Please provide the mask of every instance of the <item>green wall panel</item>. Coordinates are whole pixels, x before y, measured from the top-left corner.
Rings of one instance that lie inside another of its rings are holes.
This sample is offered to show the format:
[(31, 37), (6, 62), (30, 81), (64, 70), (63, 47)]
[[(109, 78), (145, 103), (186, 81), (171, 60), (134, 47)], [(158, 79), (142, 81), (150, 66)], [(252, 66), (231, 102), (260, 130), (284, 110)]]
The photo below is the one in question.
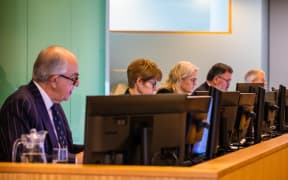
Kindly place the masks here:
[(78, 108), (81, 107), (85, 107), (86, 103), (86, 95), (104, 95), (105, 91), (104, 81), (105, 83), (105, 15), (105, 0), (72, 0), (72, 22), (71, 26), (72, 32), (72, 49), (78, 57), (80, 64), (79, 63), (80, 75), (80, 86), (74, 90), (70, 110), (71, 124), (71, 128), (74, 134), (74, 140), (78, 142), (82, 142), (84, 133), (85, 108)]
[[(71, 24), (72, 19), (71, 12), (71, 0), (28, 0), (28, 4), (27, 9), (28, 13), (28, 46), (27, 46), (29, 54), (28, 55), (28, 72), (32, 73), (33, 64), (40, 50), (50, 45), (56, 44), (57, 45), (61, 45), (71, 50), (71, 31), (72, 33)], [(68, 117), (70, 113), (70, 101), (69, 101), (62, 104), (63, 107)], [(71, 120), (71, 118), (68, 119)]]
[(71, 5), (70, 0), (28, 0), (27, 10), (28, 12), (28, 45), (27, 47), (29, 52), (28, 57), (29, 62), (28, 69), (29, 72), (32, 72), (33, 64), (37, 55), (41, 49), (53, 44), (62, 45), (70, 49), (71, 47)]
[(77, 56), (79, 61), (80, 81), (80, 86), (74, 89), (73, 94), (69, 101), (62, 103), (71, 127), (73, 134), (73, 138), (76, 143), (83, 143), (84, 138), (85, 105), (87, 95), (105, 95), (105, 12), (105, 0), (1, 0), (0, 5), (0, 50), (0, 74), (2, 71), (0, 82), (1, 88), (0, 95), (0, 103), (6, 98), (8, 93), (3, 92), (3, 78), (6, 83), (5, 87), (10, 88), (7, 92), (11, 93), (17, 87), (30, 81), (33, 64), (40, 50), (50, 45), (57, 44), (68, 48)]
[(27, 34), (26, 26), (27, 22), (26, 11), (26, 0), (1, 0), (0, 3), (0, 88), (0, 106), (9, 94), (15, 90), (19, 85), (21, 85), (27, 81), (27, 53), (26, 48), (27, 38), (26, 34)]

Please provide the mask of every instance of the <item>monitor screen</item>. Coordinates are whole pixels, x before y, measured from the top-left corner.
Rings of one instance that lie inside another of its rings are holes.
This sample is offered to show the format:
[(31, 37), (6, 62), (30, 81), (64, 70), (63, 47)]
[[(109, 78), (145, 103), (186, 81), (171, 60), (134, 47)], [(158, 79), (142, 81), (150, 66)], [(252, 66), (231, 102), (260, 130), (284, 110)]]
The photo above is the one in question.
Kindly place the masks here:
[[(130, 164), (153, 165), (182, 165), (185, 157), (185, 144), (200, 141), (203, 132), (196, 126), (201, 121), (207, 120), (207, 113), (209, 108), (210, 96), (203, 96), (196, 98), (178, 94), (158, 94), (156, 95), (128, 96), (87, 96), (86, 103), (85, 138), (84, 164)], [(187, 129), (187, 113), (191, 114), (192, 120)]]
[[(203, 133), (203, 135), (201, 141), (194, 143), (193, 146), (192, 153), (196, 155), (199, 155), (206, 156), (206, 155), (208, 140), (209, 126), (208, 128), (204, 128)], [(207, 120), (206, 121), (210, 127), (211, 121), (212, 112), (213, 106), (213, 99), (212, 97), (210, 102), (209, 109), (207, 116)], [(197, 95), (197, 94), (198, 93), (194, 94)]]

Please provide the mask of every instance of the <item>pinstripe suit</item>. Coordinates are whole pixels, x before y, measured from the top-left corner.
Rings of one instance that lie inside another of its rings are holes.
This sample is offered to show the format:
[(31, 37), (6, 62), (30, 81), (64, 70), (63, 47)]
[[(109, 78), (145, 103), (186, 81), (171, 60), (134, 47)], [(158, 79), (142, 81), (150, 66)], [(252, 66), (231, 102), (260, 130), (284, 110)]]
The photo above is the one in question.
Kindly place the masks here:
[[(14, 140), (21, 137), (21, 134), (28, 134), (31, 128), (36, 128), (38, 132), (40, 130), (47, 130), (48, 132), (45, 143), (45, 150), (48, 156), (52, 154), (53, 147), (58, 147), (57, 139), (54, 133), (52, 125), (45, 105), (41, 95), (38, 89), (32, 81), (26, 85), (21, 87), (14, 93), (7, 98), (2, 107), (0, 113), (0, 161), (11, 161), (12, 147)], [(72, 137), (71, 131), (62, 107), (58, 104), (57, 108), (63, 121), (64, 127), (64, 131), (67, 139), (69, 152), (76, 153), (82, 150), (82, 147), (78, 148), (73, 146)]]

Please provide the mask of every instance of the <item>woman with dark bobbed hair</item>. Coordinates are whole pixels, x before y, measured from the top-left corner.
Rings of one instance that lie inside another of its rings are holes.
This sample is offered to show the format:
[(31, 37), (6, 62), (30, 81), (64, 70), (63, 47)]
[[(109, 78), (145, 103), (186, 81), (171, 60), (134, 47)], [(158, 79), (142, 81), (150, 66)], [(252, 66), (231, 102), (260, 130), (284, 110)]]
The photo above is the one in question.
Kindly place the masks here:
[(125, 92), (125, 94), (134, 95), (139, 95), (152, 94), (155, 92), (156, 88), (157, 82), (160, 82), (162, 78), (162, 72), (161, 70), (156, 63), (149, 59), (143, 58), (139, 58), (130, 63), (127, 70), (128, 86), (128, 87)]

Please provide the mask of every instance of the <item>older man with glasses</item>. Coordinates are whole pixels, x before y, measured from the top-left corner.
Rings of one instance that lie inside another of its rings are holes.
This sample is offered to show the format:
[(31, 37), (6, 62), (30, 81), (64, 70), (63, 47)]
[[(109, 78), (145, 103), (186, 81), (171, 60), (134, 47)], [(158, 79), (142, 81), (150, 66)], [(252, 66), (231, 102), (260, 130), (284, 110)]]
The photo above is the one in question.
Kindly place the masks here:
[[(34, 128), (38, 131), (45, 130), (48, 132), (44, 144), (48, 162), (51, 161), (51, 156), (54, 148), (63, 147), (68, 148), (69, 153), (74, 154), (80, 153), (83, 149), (82, 145), (73, 144), (72, 135), (68, 122), (60, 103), (69, 99), (74, 88), (79, 86), (79, 75), (77, 58), (68, 50), (60, 46), (50, 46), (40, 52), (34, 64), (32, 79), (28, 84), (21, 87), (6, 99), (0, 111), (0, 161), (11, 161), (12, 147), (13, 144), (16, 139), (21, 137), (22, 134), (29, 134), (30, 129)], [(72, 155), (70, 160), (73, 161), (73, 155)]]

